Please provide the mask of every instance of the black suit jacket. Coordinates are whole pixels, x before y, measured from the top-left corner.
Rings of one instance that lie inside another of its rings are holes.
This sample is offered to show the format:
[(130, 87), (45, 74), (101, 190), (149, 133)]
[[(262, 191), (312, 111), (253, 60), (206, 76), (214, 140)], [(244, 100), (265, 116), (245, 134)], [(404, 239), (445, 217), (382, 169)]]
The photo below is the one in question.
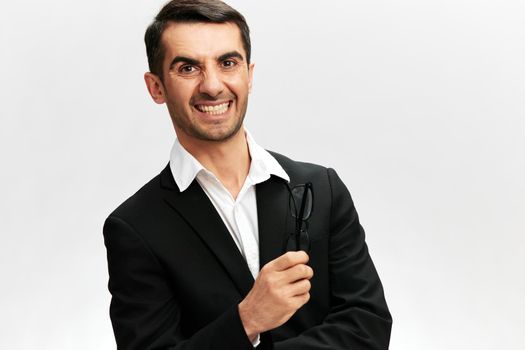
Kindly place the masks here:
[[(127, 350), (194, 349), (200, 350), (217, 349), (240, 350), (253, 348), (243, 329), (237, 306), (255, 283), (246, 263), (214, 207), (196, 180), (186, 190), (180, 193), (168, 165), (162, 172), (116, 209), (107, 219), (103, 228), (109, 268), (109, 289), (112, 295), (110, 313), (118, 348)], [(349, 193), (334, 170), (311, 164), (296, 162), (278, 154), (272, 153), (290, 177), (291, 186), (309, 181), (314, 185), (314, 211), (309, 224), (311, 247), (309, 264), (314, 270), (310, 301), (282, 326), (262, 334), (259, 349), (298, 350), (335, 350), (388, 349), (391, 319), (384, 297), (381, 283), (368, 253), (363, 231)], [(285, 236), (293, 229), (289, 206), (289, 194), (285, 180), (273, 176), (268, 180), (256, 186), (261, 267), (282, 254)]]

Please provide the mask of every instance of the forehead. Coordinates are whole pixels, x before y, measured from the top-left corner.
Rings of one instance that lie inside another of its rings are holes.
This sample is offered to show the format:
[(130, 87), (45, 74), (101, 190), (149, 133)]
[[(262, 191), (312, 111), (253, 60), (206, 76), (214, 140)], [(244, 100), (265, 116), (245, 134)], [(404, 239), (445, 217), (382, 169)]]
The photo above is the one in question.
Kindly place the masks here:
[(236, 24), (232, 23), (212, 23), (192, 22), (172, 23), (167, 26), (161, 37), (163, 46), (165, 50), (165, 61), (169, 61), (176, 56), (184, 56), (203, 60), (207, 58), (215, 58), (227, 52), (237, 51), (245, 56), (246, 54), (243, 48), (240, 31)]

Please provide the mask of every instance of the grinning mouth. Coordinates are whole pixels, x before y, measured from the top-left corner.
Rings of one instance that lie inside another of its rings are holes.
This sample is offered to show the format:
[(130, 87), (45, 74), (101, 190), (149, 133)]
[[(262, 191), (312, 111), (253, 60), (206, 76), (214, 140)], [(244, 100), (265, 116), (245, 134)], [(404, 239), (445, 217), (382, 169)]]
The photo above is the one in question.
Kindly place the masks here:
[(201, 112), (206, 113), (212, 115), (217, 115), (225, 113), (228, 109), (230, 105), (231, 101), (230, 101), (216, 105), (211, 106), (213, 105), (196, 104), (194, 107)]

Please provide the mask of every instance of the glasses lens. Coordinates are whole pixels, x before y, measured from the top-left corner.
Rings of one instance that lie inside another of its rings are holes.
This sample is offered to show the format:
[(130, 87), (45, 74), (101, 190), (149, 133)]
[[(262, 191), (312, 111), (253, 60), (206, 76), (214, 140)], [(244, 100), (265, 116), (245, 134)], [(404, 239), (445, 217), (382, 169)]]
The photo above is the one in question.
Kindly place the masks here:
[(312, 212), (313, 200), (312, 191), (311, 187), (306, 187), (306, 194), (305, 191), (305, 185), (299, 185), (292, 188), (292, 195), (290, 198), (290, 210), (294, 219), (299, 215), (303, 199), (303, 197), (305, 201), (304, 210), (301, 220), (307, 220), (310, 216)]
[(309, 237), (306, 231), (301, 231), (298, 237), (295, 233), (288, 235), (285, 247), (285, 251), (299, 251), (301, 250), (307, 252), (305, 253), (309, 253), (310, 249), (310, 244)]

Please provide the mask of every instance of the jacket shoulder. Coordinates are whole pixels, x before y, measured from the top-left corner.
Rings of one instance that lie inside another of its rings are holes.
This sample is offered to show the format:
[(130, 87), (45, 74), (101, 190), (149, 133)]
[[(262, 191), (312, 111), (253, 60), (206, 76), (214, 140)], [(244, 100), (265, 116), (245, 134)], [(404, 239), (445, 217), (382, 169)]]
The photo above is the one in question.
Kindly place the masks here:
[[(283, 168), (290, 177), (292, 182), (297, 182), (306, 181), (304, 179), (308, 179), (315, 178), (321, 176), (326, 177), (327, 173), (327, 167), (320, 165), (307, 162), (297, 161), (276, 152), (268, 151), (277, 161)], [(294, 181), (295, 178), (298, 181)]]

